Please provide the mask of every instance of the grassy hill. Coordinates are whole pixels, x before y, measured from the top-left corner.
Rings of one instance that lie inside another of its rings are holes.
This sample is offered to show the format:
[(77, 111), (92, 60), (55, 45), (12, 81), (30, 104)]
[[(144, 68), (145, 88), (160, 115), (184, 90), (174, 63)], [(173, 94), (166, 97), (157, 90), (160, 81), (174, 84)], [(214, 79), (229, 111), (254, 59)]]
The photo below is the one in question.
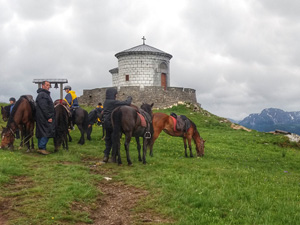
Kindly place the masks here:
[[(59, 152), (45, 156), (34, 153), (25, 153), (25, 149), (10, 151), (0, 149), (0, 219), (8, 224), (90, 224), (97, 219), (96, 212), (101, 212), (101, 199), (105, 198), (104, 188), (112, 184), (133, 187), (147, 192), (131, 211), (133, 215), (147, 214), (152, 220), (144, 221), (139, 217), (131, 217), (132, 224), (265, 224), (297, 224), (300, 220), (300, 179), (299, 148), (296, 143), (290, 143), (285, 136), (268, 134), (255, 131), (233, 130), (225, 119), (215, 116), (204, 110), (194, 112), (184, 106), (179, 106), (159, 112), (182, 114), (186, 115), (196, 124), (201, 136), (206, 140), (205, 147), (205, 156), (201, 158), (185, 158), (182, 139), (162, 133), (154, 145), (154, 157), (147, 156), (147, 165), (138, 162), (135, 142), (131, 141), (130, 150), (133, 166), (126, 166), (125, 151), (122, 145), (123, 167), (110, 163), (104, 165), (99, 163), (103, 157), (104, 143), (101, 139), (102, 133), (102, 128), (94, 127), (91, 141), (82, 146), (76, 144), (79, 137), (78, 129), (71, 132), (74, 141), (70, 145), (70, 151), (59, 150)], [(53, 151), (52, 139), (49, 141), (48, 150)], [(113, 178), (107, 182), (105, 177)], [(20, 143), (16, 140), (15, 147)], [(0, 119), (0, 126), (4, 124)], [(154, 220), (158, 216), (161, 220)], [(195, 154), (195, 145), (193, 149)]]

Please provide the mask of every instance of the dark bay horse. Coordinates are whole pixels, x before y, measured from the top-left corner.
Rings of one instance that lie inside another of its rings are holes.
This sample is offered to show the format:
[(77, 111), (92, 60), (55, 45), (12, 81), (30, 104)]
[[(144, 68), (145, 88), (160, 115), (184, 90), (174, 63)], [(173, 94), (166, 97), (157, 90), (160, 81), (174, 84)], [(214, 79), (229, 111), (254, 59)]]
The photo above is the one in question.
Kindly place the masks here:
[(96, 123), (98, 123), (98, 119), (100, 119), (101, 122), (100, 123), (102, 126), (102, 133), (103, 131), (102, 139), (104, 138), (105, 134), (104, 123), (102, 122), (103, 110), (101, 112), (97, 109), (93, 109), (92, 111), (88, 113), (88, 121), (87, 138), (89, 140), (91, 140), (91, 135), (93, 127), (92, 126)]
[(56, 121), (55, 128), (55, 134), (54, 141), (55, 151), (58, 151), (59, 148), (62, 144), (64, 149), (68, 150), (68, 140), (69, 130), (68, 132), (69, 124), (69, 112), (67, 107), (63, 105), (63, 101), (65, 100), (60, 100), (58, 101), (59, 102), (55, 101), (55, 123)]
[[(113, 111), (111, 116), (112, 120), (113, 130), (112, 139), (113, 143), (112, 158), (113, 162), (116, 162), (116, 158), (118, 158), (118, 165), (122, 164), (121, 160), (120, 151), (120, 141), (121, 133), (125, 133), (125, 141), (124, 145), (125, 147), (128, 165), (132, 164), (129, 153), (129, 145), (132, 137), (135, 137), (138, 145), (139, 161), (143, 161), (144, 164), (146, 164), (146, 155), (147, 147), (150, 143), (151, 138), (153, 134), (152, 119), (152, 110), (153, 104), (150, 105), (143, 103), (141, 109), (137, 109), (131, 106), (121, 106), (117, 108)], [(139, 137), (143, 137), (143, 156), (141, 159), (140, 150)]]
[(8, 106), (1, 106), (1, 112), (3, 121), (6, 122), (8, 121), (10, 114), (10, 109), (11, 105), (6, 105)]
[(193, 157), (191, 141), (193, 139), (196, 146), (197, 156), (201, 156), (200, 157), (204, 156), (204, 145), (205, 141), (201, 138), (196, 126), (191, 120), (189, 120), (191, 125), (187, 132), (180, 131), (176, 130), (174, 130), (174, 120), (169, 115), (162, 113), (158, 112), (153, 114), (153, 126), (154, 132), (153, 137), (150, 144), (150, 154), (152, 157), (153, 153), (153, 146), (155, 141), (158, 137), (162, 130), (166, 133), (172, 136), (181, 137), (183, 138), (185, 153), (186, 158), (187, 156), (187, 148), (186, 139), (188, 142), (188, 144), (190, 152), (190, 157)]
[(6, 128), (3, 129), (2, 134), (1, 144), (1, 148), (10, 147), (8, 148), (13, 149), (14, 135), (15, 131), (19, 128), (21, 131), (21, 146), (27, 145), (27, 151), (30, 151), (30, 139), (31, 141), (31, 149), (34, 149), (33, 139), (34, 121), (34, 109), (32, 96), (21, 96), (15, 105), (8, 120)]
[(76, 124), (80, 131), (81, 135), (80, 139), (77, 143), (83, 145), (85, 142), (85, 133), (87, 133), (88, 125), (88, 112), (85, 110), (79, 107), (80, 108), (76, 108), (75, 111), (72, 116), (73, 124), (73, 125)]

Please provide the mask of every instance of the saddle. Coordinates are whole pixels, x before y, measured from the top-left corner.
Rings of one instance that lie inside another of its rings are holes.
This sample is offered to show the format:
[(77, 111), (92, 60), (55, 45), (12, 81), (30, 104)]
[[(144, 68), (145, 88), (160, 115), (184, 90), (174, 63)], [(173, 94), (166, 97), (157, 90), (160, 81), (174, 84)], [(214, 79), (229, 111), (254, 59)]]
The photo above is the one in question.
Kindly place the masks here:
[(175, 113), (171, 113), (170, 115), (174, 122), (174, 131), (181, 131), (185, 133), (187, 132), (191, 125), (191, 123), (189, 119), (184, 115), (177, 116)]
[(54, 108), (55, 108), (59, 105), (61, 105), (65, 108), (68, 113), (68, 116), (71, 117), (72, 117), (72, 113), (70, 108), (66, 101), (62, 99), (58, 99), (54, 101)]
[(153, 130), (152, 119), (151, 115), (142, 109), (138, 109), (137, 113), (141, 120), (141, 126), (145, 128), (146, 130), (144, 137), (148, 139), (151, 138), (152, 134), (153, 134)]

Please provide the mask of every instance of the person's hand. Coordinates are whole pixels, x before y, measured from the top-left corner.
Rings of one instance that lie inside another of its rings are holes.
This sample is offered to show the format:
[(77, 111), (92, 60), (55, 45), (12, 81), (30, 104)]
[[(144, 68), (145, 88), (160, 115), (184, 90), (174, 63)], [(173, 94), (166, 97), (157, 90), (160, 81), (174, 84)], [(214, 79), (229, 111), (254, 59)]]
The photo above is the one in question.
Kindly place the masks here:
[(52, 123), (52, 118), (51, 118), (47, 120), (49, 121), (48, 122)]

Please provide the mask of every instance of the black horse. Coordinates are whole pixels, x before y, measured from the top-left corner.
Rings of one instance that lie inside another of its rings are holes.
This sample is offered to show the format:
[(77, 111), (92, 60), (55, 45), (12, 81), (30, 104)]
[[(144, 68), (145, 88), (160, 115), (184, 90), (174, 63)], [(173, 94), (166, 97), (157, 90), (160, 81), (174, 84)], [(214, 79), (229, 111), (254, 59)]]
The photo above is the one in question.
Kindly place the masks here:
[(61, 103), (55, 105), (55, 123), (56, 121), (55, 128), (55, 134), (54, 141), (55, 151), (58, 151), (59, 148), (62, 144), (64, 149), (68, 150), (68, 138), (67, 138), (69, 134), (68, 128), (69, 126), (68, 122), (69, 120), (69, 113), (67, 108)]
[(105, 135), (104, 123), (102, 121), (103, 111), (101, 111), (97, 109), (93, 109), (88, 115), (88, 119), (89, 123), (88, 121), (87, 138), (89, 140), (91, 140), (91, 135), (93, 127), (92, 127), (95, 123), (99, 123), (99, 119), (102, 126), (103, 133), (102, 138), (103, 139)]
[[(153, 104), (150, 105), (143, 103), (140, 110), (130, 106), (122, 106), (115, 109), (112, 113), (112, 118), (113, 132), (112, 136), (113, 144), (112, 159), (115, 163), (118, 156), (118, 165), (122, 164), (121, 160), (120, 151), (120, 141), (121, 133), (125, 133), (125, 147), (128, 165), (132, 164), (129, 153), (129, 146), (132, 136), (135, 137), (138, 145), (139, 161), (143, 161), (144, 164), (146, 164), (146, 154), (147, 148), (150, 143), (151, 138), (153, 134), (152, 117), (152, 110)], [(141, 158), (140, 152), (139, 141), (139, 137), (143, 137), (143, 157)]]
[(11, 105), (6, 105), (8, 106), (1, 106), (1, 110), (2, 118), (4, 122), (8, 121), (10, 114), (10, 109)]
[(77, 143), (83, 145), (85, 142), (85, 133), (87, 133), (88, 125), (88, 112), (85, 110), (81, 108), (77, 108), (72, 110), (76, 110), (72, 113), (72, 117), (73, 125), (75, 125), (76, 124), (80, 131), (81, 135), (80, 139)]

